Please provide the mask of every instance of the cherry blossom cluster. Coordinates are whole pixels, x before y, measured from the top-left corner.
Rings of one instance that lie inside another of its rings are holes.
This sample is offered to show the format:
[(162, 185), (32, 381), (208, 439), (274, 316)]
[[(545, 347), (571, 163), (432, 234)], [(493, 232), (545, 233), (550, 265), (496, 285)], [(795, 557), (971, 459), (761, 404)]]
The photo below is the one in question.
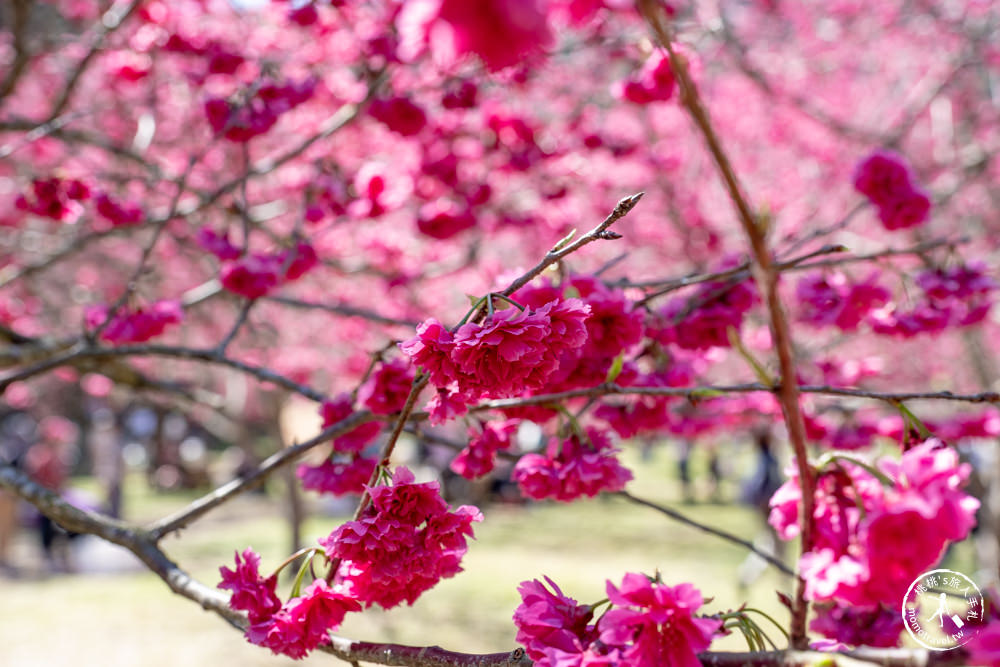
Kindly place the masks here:
[(672, 299), (658, 311), (650, 328), (650, 336), (662, 344), (673, 344), (685, 350), (702, 350), (714, 347), (730, 347), (729, 329), (739, 333), (745, 316), (757, 301), (757, 295), (752, 282), (745, 280), (737, 282), (711, 282), (701, 285), (693, 296)]
[(982, 265), (972, 264), (933, 269), (922, 272), (916, 277), (916, 284), (923, 291), (922, 297), (911, 309), (905, 310), (896, 305), (890, 305), (871, 314), (872, 329), (876, 333), (904, 337), (911, 337), (924, 332), (937, 333), (945, 329), (969, 326), (982, 322), (989, 314), (998, 284)]
[(518, 431), (521, 419), (508, 419), (499, 421), (491, 421), (483, 423), (478, 428), (470, 426), (468, 431), (469, 441), (467, 445), (450, 463), (451, 470), (468, 479), (474, 479), (490, 473), (495, 467), (496, 456), (498, 451), (509, 449)]
[(579, 299), (552, 300), (537, 309), (508, 308), (494, 311), (482, 324), (466, 322), (453, 333), (432, 317), (417, 328), (417, 336), (401, 344), (401, 348), (414, 362), (428, 373), (433, 384), (449, 390), (469, 402), (482, 398), (505, 398), (543, 387), (560, 367), (561, 350), (577, 350), (587, 341), (587, 330), (584, 324), (590, 313), (590, 308)]
[[(971, 470), (968, 464), (960, 463), (956, 451), (932, 439), (903, 453), (899, 462), (882, 459), (875, 468), (839, 459), (819, 471), (816, 487), (813, 538), (799, 561), (799, 570), (806, 583), (806, 594), (811, 600), (872, 609), (882, 604), (895, 606), (902, 598), (913, 579), (938, 561), (947, 545), (965, 538), (975, 524), (979, 501), (961, 490)], [(770, 523), (784, 540), (798, 536), (801, 493), (797, 476), (793, 476), (771, 498)]]
[[(331, 453), (318, 465), (300, 464), (295, 471), (305, 489), (336, 496), (362, 493), (377, 466), (377, 460), (363, 455), (364, 449), (378, 437), (382, 426), (377, 422), (367, 422), (333, 439)], [(332, 400), (324, 401), (320, 408), (323, 428), (327, 428), (348, 417), (354, 412), (352, 399), (347, 393)]]
[(461, 506), (451, 512), (441, 496), (438, 482), (414, 483), (413, 473), (400, 466), (393, 475), (391, 485), (368, 487), (371, 502), (358, 520), (345, 523), (320, 542), (330, 560), (339, 564), (336, 581), (350, 587), (353, 597), (367, 607), (376, 604), (387, 609), (405, 602), (412, 605), (420, 595), (444, 578), (449, 578), (461, 571), (460, 562), (467, 550), (467, 538), (473, 536), (472, 524), (482, 520), (482, 514), (474, 506)]
[(309, 79), (299, 82), (281, 82), (266, 80), (253, 90), (248, 92), (243, 100), (236, 101), (215, 97), (206, 100), (204, 105), (206, 117), (214, 132), (233, 142), (246, 142), (255, 137), (266, 133), (275, 125), (282, 114), (309, 100), (315, 91), (316, 81)]
[(874, 310), (887, 304), (891, 296), (890, 291), (878, 284), (878, 273), (873, 273), (863, 281), (851, 283), (843, 273), (824, 274), (816, 273), (801, 279), (796, 287), (796, 295), (800, 310), (799, 317), (804, 321), (817, 326), (834, 326), (843, 331), (854, 331), (868, 316)]
[[(838, 424), (830, 416), (806, 414), (807, 437), (828, 450), (855, 450), (869, 448), (881, 438), (909, 447), (923, 442), (915, 426), (899, 415), (882, 416), (878, 411), (858, 411)], [(993, 408), (982, 411), (962, 413), (943, 420), (921, 419), (922, 427), (944, 442), (956, 443), (971, 438), (992, 438), (1000, 435), (1000, 413)]]
[(452, 512), (441, 497), (438, 483), (415, 484), (412, 472), (400, 466), (394, 473), (391, 484), (368, 488), (371, 503), (358, 520), (345, 523), (327, 537), (319, 540), (328, 560), (336, 569), (330, 579), (317, 578), (296, 595), (283, 603), (276, 592), (277, 576), (263, 577), (259, 571), (261, 557), (250, 549), (236, 555), (236, 569), (222, 567), (220, 588), (231, 590), (230, 607), (248, 614), (247, 640), (293, 658), (302, 658), (319, 645), (330, 641), (327, 633), (338, 628), (347, 613), (359, 611), (374, 604), (389, 608), (405, 602), (410, 604), (441, 579), (451, 577), (461, 571), (460, 562), (467, 550), (466, 538), (473, 536), (472, 523), (482, 521), (482, 514), (473, 506), (461, 506)]
[(519, 459), (512, 473), (512, 479), (517, 482), (522, 492), (527, 496), (534, 499), (552, 498), (567, 503), (583, 496), (592, 497), (603, 492), (621, 491), (633, 476), (631, 472), (620, 464), (615, 455), (617, 451), (606, 434), (594, 428), (587, 428), (585, 435), (575, 434), (565, 439), (554, 437), (549, 440), (544, 454), (529, 453)]
[(237, 552), (235, 569), (220, 567), (222, 580), (218, 587), (234, 592), (230, 600), (231, 608), (247, 612), (249, 624), (245, 635), (249, 642), (271, 649), (276, 654), (283, 654), (296, 659), (302, 658), (319, 645), (329, 642), (328, 632), (339, 627), (347, 613), (361, 610), (361, 603), (350, 595), (348, 587), (341, 585), (330, 585), (322, 579), (316, 579), (300, 594), (282, 603), (276, 592), (277, 576), (273, 574), (265, 579), (259, 572), (260, 556), (248, 548), (243, 553), (243, 560)]
[(916, 183), (910, 170), (901, 156), (889, 151), (877, 151), (858, 164), (854, 176), (854, 184), (856, 189), (867, 197), (877, 207), (880, 220), (888, 231), (911, 227), (921, 224), (928, 218), (931, 206), (931, 199)]
[(91, 197), (90, 187), (79, 179), (63, 179), (56, 177), (49, 178), (32, 180), (30, 191), (18, 196), (15, 201), (15, 206), (20, 210), (61, 222), (75, 222), (83, 210), (81, 203)]
[(95, 330), (104, 325), (100, 333), (100, 338), (116, 344), (144, 342), (160, 335), (169, 327), (180, 323), (183, 319), (184, 313), (180, 302), (175, 300), (161, 300), (153, 303), (146, 307), (131, 308), (125, 307), (116, 310), (108, 322), (109, 309), (107, 305), (90, 306), (85, 313), (86, 324), (89, 329)]
[(704, 602), (699, 590), (688, 584), (670, 586), (635, 572), (624, 575), (620, 587), (607, 580), (607, 595), (611, 608), (594, 621), (595, 606), (581, 604), (564, 594), (556, 584), (546, 577), (551, 590), (538, 580), (526, 581), (519, 586), (522, 602), (513, 615), (518, 630), (517, 639), (537, 667), (657, 667), (664, 665), (695, 667), (701, 664), (696, 654), (707, 649), (722, 627), (722, 620), (695, 615)]
[(220, 272), (220, 281), (223, 287), (233, 293), (249, 299), (255, 299), (265, 296), (282, 283), (298, 280), (320, 262), (313, 246), (300, 240), (292, 249), (275, 253), (251, 253), (241, 256), (238, 250), (230, 246), (224, 237), (204, 235), (201, 238), (204, 246), (223, 260)]

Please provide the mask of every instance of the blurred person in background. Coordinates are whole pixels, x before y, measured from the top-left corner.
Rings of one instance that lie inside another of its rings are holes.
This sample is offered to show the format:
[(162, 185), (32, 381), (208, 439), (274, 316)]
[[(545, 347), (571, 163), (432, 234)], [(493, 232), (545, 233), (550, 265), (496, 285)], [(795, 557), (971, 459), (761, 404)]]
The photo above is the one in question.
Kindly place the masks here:
[[(23, 468), (25, 456), (35, 435), (36, 423), (29, 415), (21, 412), (7, 414), (0, 422), (0, 461), (18, 468)], [(19, 499), (12, 493), (0, 488), (0, 574), (17, 575), (11, 557), (11, 548), (18, 529), (18, 515)]]
[[(80, 430), (74, 423), (62, 417), (50, 416), (43, 418), (39, 424), (39, 440), (29, 448), (25, 457), (25, 469), (37, 483), (56, 493), (62, 493), (68, 479), (70, 466)], [(38, 521), (39, 536), (46, 563), (50, 570), (62, 572), (72, 571), (68, 546), (70, 535), (46, 516), (40, 515)]]

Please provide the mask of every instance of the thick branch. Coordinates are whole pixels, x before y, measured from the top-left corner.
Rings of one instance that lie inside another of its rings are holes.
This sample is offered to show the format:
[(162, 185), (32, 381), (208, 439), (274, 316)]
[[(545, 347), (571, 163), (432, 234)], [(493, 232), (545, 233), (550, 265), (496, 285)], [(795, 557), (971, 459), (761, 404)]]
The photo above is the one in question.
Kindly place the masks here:
[[(681, 101), (701, 133), (720, 173), (751, 247), (754, 260), (752, 269), (759, 291), (764, 295), (783, 381), (778, 394), (790, 441), (796, 457), (802, 493), (801, 532), (803, 553), (811, 548), (814, 495), (814, 476), (808, 461), (804, 423), (800, 408), (794, 356), (789, 328), (777, 287), (778, 272), (774, 269), (771, 253), (766, 242), (766, 227), (757, 218), (742, 190), (734, 169), (725, 152), (688, 70), (686, 61), (674, 50), (672, 35), (661, 6), (653, 0), (641, 0), (640, 8), (652, 28), (661, 47), (665, 49), (681, 91)], [(807, 647), (806, 618), (808, 611), (804, 581), (800, 576), (793, 605), (790, 631), (792, 646), (799, 649)]]

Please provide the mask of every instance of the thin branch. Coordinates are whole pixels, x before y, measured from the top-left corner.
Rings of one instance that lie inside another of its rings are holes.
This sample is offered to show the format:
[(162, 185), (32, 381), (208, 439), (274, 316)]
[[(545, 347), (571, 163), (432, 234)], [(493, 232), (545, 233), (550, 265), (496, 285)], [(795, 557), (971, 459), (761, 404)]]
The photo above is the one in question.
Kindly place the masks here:
[(674, 520), (749, 550), (773, 566), (785, 575), (794, 576), (794, 571), (773, 555), (759, 549), (750, 542), (721, 529), (706, 525), (690, 518), (674, 509), (635, 496), (625, 491), (621, 491), (614, 494), (630, 502), (653, 509), (669, 517)]
[(190, 504), (181, 510), (150, 525), (148, 529), (148, 535), (155, 543), (171, 532), (179, 530), (210, 511), (242, 493), (260, 485), (275, 471), (292, 462), (309, 450), (366, 423), (378, 418), (368, 411), (358, 411), (326, 428), (318, 435), (304, 442), (284, 448), (267, 458), (251, 473), (221, 486)]
[(340, 303), (318, 303), (280, 295), (262, 297), (263, 300), (270, 301), (295, 308), (320, 310), (350, 317), (357, 317), (377, 323), (382, 324), (408, 327), (413, 328), (417, 326), (419, 322), (411, 320), (389, 317), (364, 308)]
[(610, 214), (595, 228), (577, 240), (560, 247), (556, 247), (549, 251), (537, 265), (513, 281), (501, 294), (505, 296), (511, 296), (519, 289), (524, 286), (550, 266), (595, 240), (614, 240), (622, 236), (607, 229), (614, 223), (627, 215), (641, 199), (644, 193), (640, 192), (621, 199)]
[(27, 42), (28, 25), (34, 0), (12, 0), (13, 18), (11, 27), (13, 36), (12, 45), (14, 49), (15, 56), (6, 75), (0, 85), (0, 101), (12, 93), (30, 61), (31, 55)]
[(130, 4), (124, 7), (113, 6), (101, 16), (100, 24), (90, 44), (88, 51), (73, 70), (49, 115), (49, 121), (60, 115), (69, 104), (81, 78), (103, 46), (106, 38), (120, 27), (142, 3), (143, 0), (133, 0)]
[(216, 349), (218, 355), (223, 356), (226, 350), (238, 334), (241, 329), (248, 319), (250, 312), (257, 300), (248, 299), (242, 305), (236, 319), (228, 333), (221, 339)]
[(83, 367), (100, 372), (100, 368), (94, 368), (85, 362), (117, 357), (142, 356), (166, 357), (196, 361), (201, 361), (233, 368), (265, 382), (269, 382), (318, 402), (326, 399), (325, 395), (307, 386), (294, 381), (265, 367), (252, 364), (222, 355), (216, 349), (200, 349), (160, 345), (126, 345), (115, 347), (91, 347), (83, 342), (65, 351), (13, 373), (8, 374), (0, 380), (0, 394), (13, 382), (25, 380), (65, 365), (71, 365), (78, 368)]

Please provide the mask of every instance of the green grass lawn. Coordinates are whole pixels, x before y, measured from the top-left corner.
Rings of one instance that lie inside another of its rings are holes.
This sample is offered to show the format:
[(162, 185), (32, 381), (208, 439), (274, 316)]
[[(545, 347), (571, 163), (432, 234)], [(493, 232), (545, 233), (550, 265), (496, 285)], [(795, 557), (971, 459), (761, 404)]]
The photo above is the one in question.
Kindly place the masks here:
[[(666, 583), (692, 582), (713, 599), (706, 611), (734, 608), (746, 601), (785, 622), (787, 618), (773, 591), (790, 589), (791, 581), (769, 568), (750, 590), (740, 590), (735, 572), (746, 555), (742, 549), (672, 521), (654, 511), (612, 497), (563, 505), (491, 506), (464, 561), (465, 572), (427, 592), (413, 607), (351, 615), (339, 633), (362, 640), (439, 645), (455, 650), (482, 652), (509, 650), (515, 646), (511, 615), (518, 602), (517, 583), (547, 575), (581, 603), (603, 599), (606, 578), (618, 583), (626, 571), (659, 572)], [(94, 576), (58, 576), (40, 579), (0, 580), (0, 666), (101, 667), (239, 664), (243, 667), (296, 664), (249, 645), (224, 622), (185, 599), (172, 595), (165, 585), (150, 574), (132, 573)], [(288, 554), (288, 528), (280, 514), (281, 500), (249, 495), (163, 543), (170, 556), (210, 585), (218, 581), (218, 565), (231, 565), (234, 550), (252, 546), (263, 554), (265, 570), (273, 568)], [(733, 505), (679, 505), (670, 452), (662, 449), (648, 462), (627, 456), (637, 478), (629, 487), (631, 493), (676, 506), (695, 518), (752, 540), (762, 523), (753, 510)], [(150, 494), (140, 479), (133, 479), (127, 491), (131, 519), (148, 520), (182, 506), (191, 497)], [(329, 533), (340, 520), (314, 517), (307, 522), (304, 533), (311, 539)], [(738, 634), (719, 640), (713, 648), (739, 650), (746, 648)], [(317, 654), (306, 661), (312, 664), (336, 662), (329, 655)]]

